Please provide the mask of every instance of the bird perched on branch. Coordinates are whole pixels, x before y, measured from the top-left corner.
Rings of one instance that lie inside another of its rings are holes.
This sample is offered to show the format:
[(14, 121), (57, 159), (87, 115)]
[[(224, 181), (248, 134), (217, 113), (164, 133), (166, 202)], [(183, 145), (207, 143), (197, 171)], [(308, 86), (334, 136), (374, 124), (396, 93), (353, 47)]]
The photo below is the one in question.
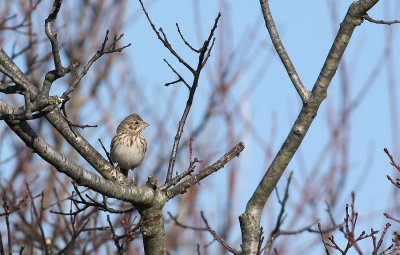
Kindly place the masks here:
[(147, 149), (147, 143), (143, 134), (144, 129), (150, 125), (144, 122), (140, 116), (136, 114), (131, 114), (124, 119), (119, 125), (117, 129), (116, 134), (113, 138), (111, 143), (110, 156), (113, 162), (117, 163), (122, 173), (127, 177), (129, 169), (133, 169), (140, 165), (143, 160), (145, 153)]

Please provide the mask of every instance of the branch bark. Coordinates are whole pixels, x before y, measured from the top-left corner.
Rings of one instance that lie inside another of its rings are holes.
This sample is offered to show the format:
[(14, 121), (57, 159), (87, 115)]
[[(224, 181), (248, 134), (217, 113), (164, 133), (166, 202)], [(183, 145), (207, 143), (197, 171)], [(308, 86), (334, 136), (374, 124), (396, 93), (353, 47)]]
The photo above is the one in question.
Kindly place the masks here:
[[(87, 142), (85, 138), (81, 136), (78, 132), (73, 132), (59, 110), (56, 109), (49, 113), (45, 116), (47, 119), (60, 133), (85, 159), (97, 171), (106, 179), (111, 180), (112, 178), (111, 171), (113, 166), (106, 160)], [(0, 71), (6, 75), (18, 86), (22, 87), (24, 91), (30, 94), (30, 99), (36, 99), (39, 94), (39, 90), (35, 87), (18, 67), (4, 51), (1, 47), (0, 50)]]
[[(242, 248), (244, 254), (257, 254), (259, 239), (261, 216), (266, 202), (290, 161), (300, 145), (318, 111), (320, 105), (327, 95), (327, 90), (334, 75), (355, 28), (363, 22), (363, 16), (380, 0), (358, 0), (351, 4), (338, 32), (329, 52), (322, 69), (315, 83), (308, 101), (304, 103), (302, 108), (291, 130), (276, 156), (259, 184), (247, 204), (245, 212), (239, 217), (242, 234)], [(269, 22), (273, 22), (270, 11), (265, 9), (268, 5), (267, 0), (260, 0), (261, 7), (263, 8), (263, 14), (268, 16), (265, 19), (267, 27), (272, 26)], [(269, 30), (271, 38), (275, 35)]]
[(294, 86), (302, 100), (304, 104), (309, 100), (310, 96), (310, 92), (306, 89), (301, 80), (289, 56), (284, 47), (277, 30), (269, 7), (268, 0), (260, 1), (265, 23), (275, 49), (283, 64)]
[(69, 176), (80, 185), (88, 187), (107, 196), (119, 199), (140, 205), (147, 205), (152, 203), (154, 198), (154, 190), (146, 186), (140, 188), (129, 186), (124, 186), (119, 183), (103, 179), (99, 176), (92, 173), (78, 165), (53, 148), (39, 135), (34, 131), (26, 121), (18, 121), (4, 120), (14, 132), (24, 141), (27, 146), (35, 151), (38, 155), (51, 164), (59, 171)]
[(143, 224), (141, 228), (141, 231), (143, 238), (144, 251), (146, 255), (163, 255), (167, 254), (166, 247), (165, 234), (164, 221), (164, 217), (162, 209), (166, 202), (164, 192), (156, 192), (156, 196), (153, 203), (152, 207), (147, 208), (143, 209), (138, 209), (141, 216)]
[(167, 191), (167, 196), (171, 199), (176, 196), (184, 193), (191, 187), (195, 185), (205, 178), (224, 167), (229, 161), (238, 156), (242, 152), (245, 147), (243, 142), (240, 142), (228, 152), (213, 164), (201, 170), (195, 175), (191, 177), (172, 188)]

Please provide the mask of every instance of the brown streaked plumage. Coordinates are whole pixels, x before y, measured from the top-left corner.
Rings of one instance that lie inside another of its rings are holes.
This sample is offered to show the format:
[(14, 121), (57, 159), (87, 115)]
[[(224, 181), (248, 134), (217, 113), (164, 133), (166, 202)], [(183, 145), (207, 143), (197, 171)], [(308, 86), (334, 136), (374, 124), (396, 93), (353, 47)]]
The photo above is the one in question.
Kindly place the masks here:
[(127, 177), (129, 169), (133, 169), (139, 165), (140, 165), (143, 160), (145, 153), (147, 149), (147, 143), (143, 134), (144, 129), (150, 125), (144, 122), (140, 116), (136, 114), (131, 114), (124, 119), (120, 124), (117, 129), (116, 134), (113, 138), (111, 144), (110, 155), (113, 162), (118, 164), (122, 173)]

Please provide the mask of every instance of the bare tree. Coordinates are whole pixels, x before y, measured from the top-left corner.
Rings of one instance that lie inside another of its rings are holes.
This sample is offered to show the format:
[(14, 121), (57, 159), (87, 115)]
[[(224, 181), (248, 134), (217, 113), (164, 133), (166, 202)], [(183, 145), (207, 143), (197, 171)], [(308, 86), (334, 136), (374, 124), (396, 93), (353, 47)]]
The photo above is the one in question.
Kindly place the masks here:
[[(0, 216), (4, 218), (7, 231), (7, 248), (3, 244), (3, 233), (0, 233), (0, 253), (20, 251), (67, 254), (95, 252), (111, 249), (121, 254), (125, 252), (152, 254), (167, 254), (167, 250), (183, 251), (178, 240), (182, 231), (194, 230), (201, 243), (207, 243), (202, 233), (208, 232), (221, 244), (220, 252), (238, 254), (270, 254), (279, 236), (312, 232), (328, 253), (333, 249), (345, 254), (352, 248), (362, 255), (357, 241), (372, 238), (374, 254), (379, 254), (388, 226), (384, 230), (377, 244), (375, 230), (357, 235), (355, 229), (358, 214), (355, 210), (355, 196), (346, 208), (344, 221), (337, 224), (329, 208), (336, 200), (335, 190), (328, 204), (328, 223), (321, 227), (315, 220), (300, 229), (283, 230), (292, 174), (289, 175), (283, 196), (278, 196), (278, 217), (266, 240), (261, 220), (266, 204), (316, 116), (354, 31), (365, 21), (381, 24), (394, 24), (400, 22), (375, 20), (367, 14), (379, 0), (357, 0), (350, 5), (321, 70), (311, 90), (304, 85), (281, 40), (267, 0), (260, 1), (264, 21), (273, 45), (270, 49), (276, 51), (302, 103), (302, 108), (278, 153), (274, 157), (270, 144), (264, 144), (265, 137), (257, 133), (243, 115), (239, 117), (251, 135), (257, 137), (266, 154), (272, 161), (252, 193), (245, 210), (240, 216), (241, 242), (240, 250), (227, 243), (233, 224), (231, 210), (234, 190), (237, 184), (237, 164), (234, 160), (245, 148), (240, 136), (233, 127), (238, 119), (234, 114), (241, 105), (229, 98), (229, 91), (237, 85), (241, 72), (250, 67), (250, 60), (259, 57), (257, 46), (250, 39), (244, 53), (229, 47), (227, 41), (231, 35), (222, 9), (209, 24), (206, 36), (199, 27), (197, 33), (200, 46), (195, 46), (191, 38), (187, 38), (181, 25), (176, 24), (177, 36), (192, 55), (183, 55), (170, 39), (171, 35), (154, 22), (149, 7), (154, 1), (143, 2), (139, 0), (140, 8), (130, 19), (133, 23), (138, 14), (146, 18), (150, 28), (170, 56), (163, 60), (175, 78), (165, 83), (170, 89), (187, 92), (186, 102), (174, 121), (170, 119), (170, 109), (175, 108), (176, 97), (172, 96), (166, 100), (166, 111), (153, 113), (152, 117), (161, 133), (150, 139), (164, 142), (173, 137), (173, 145), (149, 152), (145, 166), (139, 177), (147, 180), (143, 186), (137, 186), (128, 180), (108, 158), (108, 147), (101, 138), (96, 146), (91, 143), (96, 132), (98, 138), (115, 131), (115, 123), (111, 113), (99, 117), (83, 111), (89, 103), (103, 111), (109, 111), (110, 105), (104, 101), (127, 102), (129, 109), (143, 109), (148, 102), (143, 88), (132, 74), (134, 70), (131, 60), (122, 55), (132, 44), (124, 42), (123, 25), (127, 1), (120, 1), (116, 4), (106, 1), (82, 1), (78, 8), (58, 0), (54, 1), (52, 8), (39, 1), (20, 1), (15, 3), (18, 16), (3, 10), (0, 14), (0, 42), (8, 48), (0, 48), (0, 71), (2, 75), (0, 83), (0, 118), (8, 127), (1, 132), (2, 138), (14, 133), (19, 137), (7, 138), (14, 147), (9, 159), (18, 161), (6, 185), (2, 184), (4, 212)], [(220, 170), (229, 163), (229, 181), (223, 224), (220, 230), (215, 230), (206, 214), (198, 213), (196, 201), (203, 187), (197, 185), (207, 177)], [(211, 95), (205, 105), (199, 124), (190, 119), (191, 106), (196, 105), (195, 95), (201, 88), (200, 79), (212, 79)], [(218, 145), (212, 138), (200, 143), (195, 139), (207, 132), (206, 125), (222, 118), (226, 131), (223, 147), (227, 153), (211, 149)], [(187, 211), (178, 217), (168, 211), (170, 226), (165, 225), (166, 203), (175, 203)], [(341, 148), (343, 168), (347, 168), (346, 147), (337, 140), (340, 127), (339, 123), (332, 133), (332, 142)], [(338, 229), (343, 233), (348, 243), (342, 249), (332, 236), (325, 236)], [(351, 112), (358, 104), (346, 102), (340, 124), (345, 125)], [(205, 72), (214, 52), (218, 52), (216, 73)], [(308, 191), (304, 190), (302, 203), (298, 203), (293, 221), (302, 214)], [(143, 99), (140, 105), (129, 99), (130, 88)], [(45, 186), (35, 181), (35, 175), (42, 174), (46, 169)], [(162, 130), (171, 120), (175, 131), (173, 135)], [(253, 37), (260, 31), (257, 21), (247, 37)], [(13, 35), (21, 42), (10, 46), (5, 40)], [(85, 130), (98, 130), (92, 122), (101, 123), (107, 126), (91, 134)], [(246, 99), (255, 87), (244, 91), (241, 99)], [(119, 73), (116, 80), (110, 67), (115, 67)], [(141, 244), (133, 244), (140, 231)], [(46, 16), (44, 29), (38, 26)], [(17, 189), (13, 183), (25, 184)], [(254, 76), (259, 79), (263, 69)], [(102, 89), (107, 91), (107, 99), (103, 95)], [(45, 229), (51, 229), (51, 234), (47, 235)], [(76, 35), (68, 39), (67, 33)], [(196, 63), (188, 61), (194, 56)], [(156, 181), (165, 178), (161, 185)], [(235, 59), (241, 63), (233, 66)], [(203, 250), (198, 246), (199, 255)]]

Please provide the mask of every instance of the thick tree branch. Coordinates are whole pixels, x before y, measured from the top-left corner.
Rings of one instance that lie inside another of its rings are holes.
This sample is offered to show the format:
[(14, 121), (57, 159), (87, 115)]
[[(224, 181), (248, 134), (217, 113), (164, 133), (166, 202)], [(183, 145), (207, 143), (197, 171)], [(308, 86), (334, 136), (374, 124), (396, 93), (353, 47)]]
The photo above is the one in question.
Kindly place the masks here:
[[(362, 16), (380, 0), (360, 0), (352, 3), (342, 23), (316, 82), (313, 88), (311, 97), (306, 104), (304, 104), (290, 132), (270, 166), (248, 202), (245, 212), (240, 217), (240, 222), (242, 233), (242, 245), (244, 254), (256, 254), (259, 241), (260, 221), (262, 212), (266, 202), (270, 195), (296, 151), (300, 145), (317, 113), (319, 106), (326, 97), (328, 87), (337, 69), (343, 54), (347, 46), (355, 28), (362, 23)], [(264, 7), (266, 0), (260, 0), (261, 6)]]
[(53, 148), (40, 136), (32, 129), (26, 121), (14, 121), (4, 120), (9, 126), (25, 143), (28, 147), (35, 151), (38, 155), (51, 164), (59, 171), (67, 175), (77, 182), (77, 184), (87, 187), (104, 195), (137, 204), (143, 204), (144, 205), (149, 204), (153, 201), (154, 195), (154, 191), (152, 188), (145, 186), (140, 188), (122, 185), (116, 182), (106, 180), (92, 173), (78, 165)]
[[(81, 136), (76, 132), (72, 131), (68, 123), (59, 111), (54, 109), (60, 102), (60, 101), (52, 103), (52, 107), (46, 110), (47, 102), (52, 98), (47, 95), (53, 81), (58, 77), (57, 72), (54, 74), (50, 71), (46, 76), (44, 82), (42, 91), (39, 91), (28, 79), (24, 74), (5, 52), (0, 47), (0, 71), (6, 75), (25, 93), (29, 93), (30, 100), (34, 101), (32, 106), (30, 106), (31, 110), (41, 110), (49, 121), (60, 133), (89, 163), (93, 167), (104, 177), (109, 180), (113, 178), (112, 174), (112, 166)], [(53, 9), (48, 18), (46, 24), (46, 30), (49, 35), (49, 39), (52, 43), (52, 50), (55, 60), (56, 70), (59, 63), (57, 53), (59, 47), (53, 48), (59, 44), (54, 42), (56, 36), (51, 30), (51, 25), (56, 17), (61, 1), (56, 0), (54, 4)], [(28, 119), (29, 116), (21, 115), (22, 108), (17, 109), (19, 110), (11, 109), (12, 113), (19, 113), (19, 116), (12, 116), (18, 119)], [(73, 63), (70, 67), (64, 68), (68, 73), (76, 64)], [(10, 108), (5, 108), (3, 103), (0, 110), (5, 110), (10, 112)], [(41, 95), (38, 100), (36, 100), (40, 94)]]
[[(244, 148), (244, 144), (241, 142), (230, 151), (223, 156), (213, 164), (205, 168), (195, 175), (180, 183), (166, 191), (170, 183), (168, 182), (163, 185), (155, 191), (155, 195), (151, 206), (147, 207), (137, 207), (143, 219), (143, 226), (141, 230), (143, 237), (143, 239), (145, 254), (166, 254), (165, 239), (164, 217), (162, 211), (164, 204), (174, 197), (186, 192), (187, 189), (197, 184), (203, 179), (222, 168), (227, 163), (232, 159), (240, 154), (240, 153)], [(175, 183), (174, 178), (169, 181)]]
[(0, 44), (0, 72), (4, 73), (4, 74), (14, 82), (16, 86), (20, 88), (20, 91), (25, 90), (31, 93), (32, 94), (37, 91), (36, 87), (29, 81), (25, 75), (13, 61), (4, 51)]
[[(139, 209), (139, 212), (142, 217), (142, 224), (141, 231), (143, 238), (144, 250), (146, 255), (163, 255), (167, 254), (166, 249), (165, 232), (164, 221), (164, 217), (162, 209), (165, 203), (164, 196), (160, 197), (156, 195), (152, 207), (141, 209)], [(155, 194), (161, 195), (161, 193), (157, 193)]]
[[(106, 179), (112, 179), (111, 173), (112, 165), (106, 160), (87, 142), (85, 138), (78, 133), (71, 130), (67, 122), (62, 115), (60, 111), (56, 109), (49, 113), (45, 116), (48, 120), (60, 133), (89, 163), (96, 170)], [(32, 84), (18, 67), (0, 47), (0, 71), (7, 75), (10, 79), (14, 81), (16, 85), (22, 87), (24, 90), (29, 92), (31, 98), (36, 98), (39, 93), (38, 89)], [(20, 108), (17, 113), (22, 112), (22, 108)], [(5, 104), (1, 104), (0, 107), (3, 108)]]

